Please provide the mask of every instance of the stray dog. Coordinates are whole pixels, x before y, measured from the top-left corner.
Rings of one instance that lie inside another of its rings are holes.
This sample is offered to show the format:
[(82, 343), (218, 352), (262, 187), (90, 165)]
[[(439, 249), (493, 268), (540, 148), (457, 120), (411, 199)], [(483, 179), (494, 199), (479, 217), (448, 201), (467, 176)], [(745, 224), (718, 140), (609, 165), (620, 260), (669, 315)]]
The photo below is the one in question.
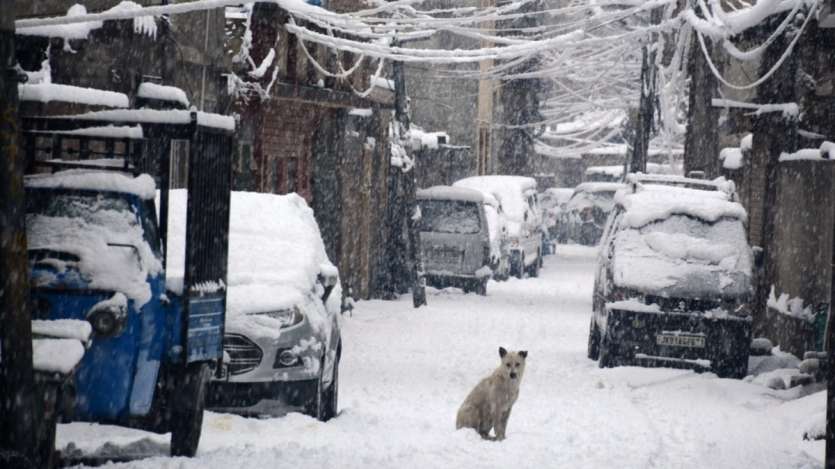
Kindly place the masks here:
[[(509, 352), (501, 346), (499, 352), (501, 364), (491, 375), (483, 379), (469, 394), (457, 413), (456, 429), (465, 428), (474, 428), (482, 438), (487, 439), (501, 440), (505, 439), (507, 424), (512, 407), (517, 399), (521, 380), (525, 369), (525, 363), (528, 351)], [(490, 438), (490, 429), (494, 429), (495, 437)]]

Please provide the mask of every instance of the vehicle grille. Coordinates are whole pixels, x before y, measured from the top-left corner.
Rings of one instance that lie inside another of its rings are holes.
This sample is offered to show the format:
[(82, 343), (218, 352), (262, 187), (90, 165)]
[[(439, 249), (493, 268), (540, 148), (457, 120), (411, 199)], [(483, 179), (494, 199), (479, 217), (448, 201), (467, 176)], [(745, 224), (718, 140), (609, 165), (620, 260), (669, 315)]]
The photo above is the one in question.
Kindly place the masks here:
[(263, 355), (262, 350), (254, 343), (245, 337), (238, 335), (225, 335), (223, 342), (223, 348), (230, 358), (228, 365), (228, 369), (231, 376), (248, 372), (256, 368), (261, 362)]

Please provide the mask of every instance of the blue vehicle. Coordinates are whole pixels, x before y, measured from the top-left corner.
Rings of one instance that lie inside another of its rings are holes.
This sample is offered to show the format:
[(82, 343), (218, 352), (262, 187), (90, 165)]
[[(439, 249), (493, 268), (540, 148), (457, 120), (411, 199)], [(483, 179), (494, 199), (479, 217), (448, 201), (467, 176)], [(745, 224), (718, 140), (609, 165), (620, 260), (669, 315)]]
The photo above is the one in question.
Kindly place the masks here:
[[(234, 120), (227, 117), (187, 111), (98, 111), (78, 117), (24, 119), (24, 142), (31, 174), (45, 167), (57, 172), (33, 174), (26, 176), (27, 224), (33, 317), (47, 319), (79, 319), (89, 321), (93, 329), (93, 341), (74, 375), (72, 396), (62, 415), (63, 419), (121, 425), (161, 433), (171, 432), (171, 455), (194, 456), (199, 443), (206, 392), (212, 371), (221, 363), (225, 314), (232, 143), (234, 136)], [(167, 216), (170, 159), (174, 140), (187, 141), (189, 201), (185, 239), (168, 239)], [(171, 249), (185, 249), (185, 265), (166, 265), (166, 252)], [(135, 129), (122, 136), (113, 128)], [(102, 127), (102, 121), (116, 125)]]

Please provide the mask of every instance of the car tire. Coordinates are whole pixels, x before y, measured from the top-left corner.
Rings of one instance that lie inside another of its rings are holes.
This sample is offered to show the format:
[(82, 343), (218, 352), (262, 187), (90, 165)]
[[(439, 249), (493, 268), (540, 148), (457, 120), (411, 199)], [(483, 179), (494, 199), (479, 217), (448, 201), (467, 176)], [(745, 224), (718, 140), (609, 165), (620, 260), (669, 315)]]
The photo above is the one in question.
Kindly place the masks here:
[(600, 334), (599, 329), (596, 324), (594, 320), (592, 319), (590, 326), (588, 343), (587, 350), (587, 357), (592, 360), (598, 360), (600, 356)]
[(334, 364), (332, 379), (331, 384), (325, 392), (324, 395), (324, 400), (323, 421), (327, 421), (337, 416), (338, 412), (338, 400), (339, 378), (339, 361), (338, 357)]
[(195, 363), (188, 365), (172, 391), (173, 395), (170, 426), (171, 430), (170, 452), (171, 456), (177, 456), (194, 457), (197, 451), (200, 439), (208, 385), (210, 378), (211, 371), (207, 363)]
[(320, 373), (318, 379), (313, 380), (310, 392), (305, 400), (304, 406), (304, 413), (309, 416), (321, 421), (325, 421), (325, 400), (323, 379), (324, 375), (324, 358), (322, 358), (322, 363), (320, 366)]
[(478, 280), (476, 282), (474, 288), (475, 293), (480, 296), (486, 296), (487, 292), (487, 287), (488, 279), (484, 278), (486, 279)]
[(541, 252), (539, 252), (538, 257), (531, 266), (527, 268), (527, 272), (529, 277), (534, 278), (540, 277), (539, 276), (541, 264)]
[(748, 373), (748, 357), (746, 353), (745, 356), (741, 358), (732, 358), (722, 362), (720, 366), (716, 371), (717, 376), (721, 378), (740, 379), (744, 379)]
[(599, 352), (598, 364), (600, 368), (611, 368), (616, 366), (616, 351), (606, 336), (602, 334), (599, 344)]

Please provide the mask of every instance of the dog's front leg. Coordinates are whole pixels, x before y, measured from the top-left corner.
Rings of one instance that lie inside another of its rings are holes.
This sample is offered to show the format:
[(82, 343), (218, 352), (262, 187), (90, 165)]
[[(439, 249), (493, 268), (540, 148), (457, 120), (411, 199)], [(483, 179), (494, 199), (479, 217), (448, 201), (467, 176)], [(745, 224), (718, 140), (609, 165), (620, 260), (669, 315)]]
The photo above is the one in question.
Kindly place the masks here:
[(500, 413), (498, 417), (497, 422), (495, 428), (496, 440), (504, 440), (506, 436), (506, 429), (509, 418), (510, 412), (510, 408), (505, 411)]

